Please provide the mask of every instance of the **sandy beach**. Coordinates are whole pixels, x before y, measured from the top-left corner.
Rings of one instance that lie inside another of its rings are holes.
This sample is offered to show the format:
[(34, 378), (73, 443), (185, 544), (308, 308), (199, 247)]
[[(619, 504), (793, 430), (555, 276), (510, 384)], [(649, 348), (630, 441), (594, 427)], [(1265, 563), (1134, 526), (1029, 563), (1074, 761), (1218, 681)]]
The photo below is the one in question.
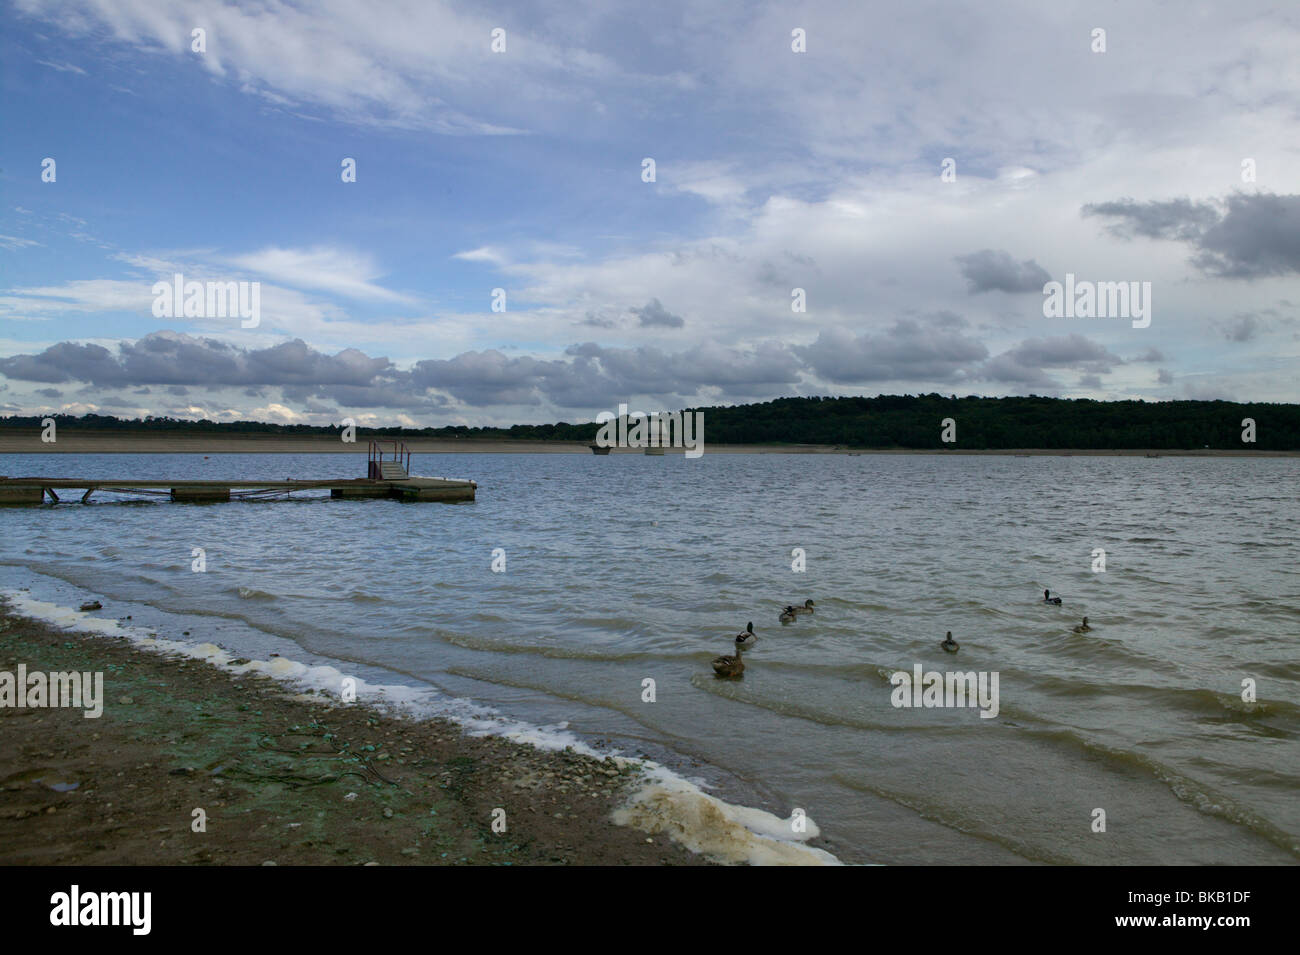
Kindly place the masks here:
[[(636, 783), (636, 772), (570, 752), (544, 752), (497, 737), (473, 738), (449, 721), (394, 719), (357, 704), (336, 706), (316, 695), (290, 693), (281, 683), (257, 674), (235, 675), (202, 662), (140, 650), (124, 639), (88, 637), (10, 615), (0, 604), (0, 670), (104, 672), (103, 716), (88, 720), (79, 708), (0, 708), (0, 862), (10, 865), (365, 865), (707, 865), (707, 860), (659, 837), (609, 821)], [(493, 832), (493, 811), (504, 808), (506, 832)], [(195, 809), (206, 813), (206, 832), (192, 831)]]
[[(59, 431), (56, 442), (42, 443), (39, 431), (0, 431), (0, 454), (87, 454), (192, 453), (196, 454), (253, 453), (317, 454), (321, 453), (366, 454), (367, 438), (361, 437), (354, 443), (345, 443), (337, 437), (260, 435), (219, 436), (190, 433), (127, 433)], [(1118, 449), (1112, 450), (1030, 449), (878, 449), (806, 444), (754, 445), (706, 443), (703, 450), (708, 454), (914, 454), (1044, 456), (1121, 456), (1300, 457), (1300, 451)], [(591, 454), (588, 443), (528, 440), (403, 438), (410, 451), (417, 454), (474, 453)], [(614, 448), (611, 454), (644, 454), (641, 448)], [(665, 454), (684, 454), (683, 449), (668, 448)]]

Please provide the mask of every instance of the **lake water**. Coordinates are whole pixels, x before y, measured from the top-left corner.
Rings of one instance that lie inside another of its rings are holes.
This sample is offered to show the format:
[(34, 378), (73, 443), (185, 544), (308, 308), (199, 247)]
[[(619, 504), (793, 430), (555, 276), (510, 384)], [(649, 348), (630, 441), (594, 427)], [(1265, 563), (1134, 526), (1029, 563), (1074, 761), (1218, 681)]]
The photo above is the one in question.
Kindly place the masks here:
[[(711, 784), (722, 797), (786, 816), (802, 807), (843, 861), (892, 863), (1293, 864), (1300, 858), (1300, 499), (1297, 459), (775, 455), (457, 455), (415, 455), (411, 472), (478, 480), (478, 501), (462, 504), (313, 500), (195, 505), (143, 502), (0, 509), (0, 586), (29, 588), (43, 600), (102, 594), (106, 615), (125, 613), (239, 650), (289, 640), (303, 657), (377, 668), (540, 724), (561, 724), (592, 741), (645, 753)], [(0, 463), (9, 475), (259, 479), (360, 477), (365, 461), (349, 455), (9, 455)], [(978, 708), (903, 708), (892, 705), (891, 673), (922, 669), (998, 674), (998, 716), (983, 719)], [(750, 620), (758, 637), (742, 681), (716, 681), (708, 664)], [(817, 613), (782, 627), (780, 607), (813, 598)], [(205, 549), (206, 573), (191, 571), (193, 547)], [(949, 629), (962, 648), (953, 656), (938, 647)], [(1064, 596), (1061, 608), (1042, 603), (1044, 587)], [(1243, 702), (1243, 680), (1253, 680), (1259, 702)], [(806, 554), (806, 571), (792, 570), (794, 548)], [(645, 679), (655, 680), (655, 702), (642, 701)], [(1094, 549), (1105, 549), (1105, 572), (1094, 572)], [(491, 571), (496, 548), (504, 550), (505, 572)], [(1094, 832), (1095, 809), (1105, 810), (1105, 832)], [(1093, 631), (1071, 632), (1086, 614)]]

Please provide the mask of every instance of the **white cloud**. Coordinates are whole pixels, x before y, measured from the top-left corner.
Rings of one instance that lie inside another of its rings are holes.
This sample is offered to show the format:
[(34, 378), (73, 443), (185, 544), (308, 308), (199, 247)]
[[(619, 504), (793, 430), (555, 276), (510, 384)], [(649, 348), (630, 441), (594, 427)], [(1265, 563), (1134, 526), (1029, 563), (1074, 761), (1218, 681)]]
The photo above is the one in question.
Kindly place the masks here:
[(410, 304), (411, 298), (376, 285), (373, 281), (380, 273), (370, 256), (327, 247), (300, 249), (270, 247), (251, 253), (227, 258), (231, 264), (289, 286), (327, 292), (358, 300)]

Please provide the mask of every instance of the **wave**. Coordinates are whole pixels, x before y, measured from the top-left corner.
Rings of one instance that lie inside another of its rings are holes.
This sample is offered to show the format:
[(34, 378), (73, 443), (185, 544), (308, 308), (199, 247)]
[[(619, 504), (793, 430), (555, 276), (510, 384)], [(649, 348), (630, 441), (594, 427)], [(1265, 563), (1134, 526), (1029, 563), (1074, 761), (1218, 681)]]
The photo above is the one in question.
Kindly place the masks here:
[(1118, 748), (1089, 739), (1070, 729), (1060, 727), (1046, 730), (1034, 729), (1027, 730), (1049, 739), (1061, 741), (1120, 766), (1140, 769), (1160, 781), (1181, 801), (1202, 813), (1222, 819), (1245, 828), (1300, 859), (1300, 842), (1294, 834), (1285, 831), (1258, 813), (1236, 802), (1202, 781), (1193, 778), (1148, 755), (1135, 750)]

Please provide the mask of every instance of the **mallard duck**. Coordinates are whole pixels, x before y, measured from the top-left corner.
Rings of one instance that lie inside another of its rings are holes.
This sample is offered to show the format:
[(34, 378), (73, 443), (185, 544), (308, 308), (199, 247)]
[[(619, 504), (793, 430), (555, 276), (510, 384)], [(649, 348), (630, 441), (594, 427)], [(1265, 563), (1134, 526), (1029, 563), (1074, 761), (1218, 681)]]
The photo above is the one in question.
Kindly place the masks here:
[(1060, 606), (1062, 602), (1062, 597), (1050, 597), (1050, 590), (1044, 590), (1044, 602)]
[(779, 615), (779, 620), (782, 624), (793, 622), (797, 619), (796, 610), (793, 606), (787, 605)]
[(814, 600), (808, 599), (803, 606), (791, 606), (786, 609), (791, 610), (796, 614), (814, 614)]
[(742, 658), (743, 646), (738, 644), (734, 655), (723, 655), (716, 658), (711, 663), (717, 677), (734, 677), (742, 675), (744, 670), (744, 664)]
[(953, 640), (951, 630), (946, 635), (946, 639), (940, 644), (941, 648), (947, 652), (954, 653), (959, 650), (959, 644)]
[(735, 645), (739, 648), (743, 648), (747, 649), (753, 646), (756, 642), (756, 636), (753, 631), (752, 626), (752, 622), (749, 622), (746, 630), (742, 632), (735, 637)]
[(80, 608), (80, 612), (89, 612), (102, 609), (102, 605), (98, 600), (81, 604)]
[(1079, 633), (1090, 632), (1092, 628), (1088, 624), (1088, 618), (1085, 616), (1082, 621), (1081, 625), (1074, 627), (1072, 632)]

